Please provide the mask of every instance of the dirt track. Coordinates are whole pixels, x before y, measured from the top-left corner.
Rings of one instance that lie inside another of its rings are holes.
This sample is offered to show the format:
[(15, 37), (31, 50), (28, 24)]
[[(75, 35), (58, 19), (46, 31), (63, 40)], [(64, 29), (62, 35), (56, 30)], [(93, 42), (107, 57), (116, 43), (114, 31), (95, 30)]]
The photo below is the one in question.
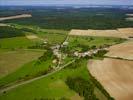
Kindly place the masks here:
[(109, 94), (117, 100), (132, 100), (133, 96), (133, 61), (120, 60), (116, 59), (105, 58), (103, 61), (99, 60), (95, 60), (89, 61), (88, 66), (88, 68), (91, 74), (102, 84)]
[(130, 60), (133, 60), (133, 41), (130, 41), (120, 44), (112, 46), (109, 48), (109, 52), (105, 55), (109, 57), (114, 57), (119, 58), (117, 57)]
[(12, 16), (6, 17), (0, 17), (0, 21), (8, 20), (13, 19), (28, 18), (33, 16), (29, 14), (23, 14), (21, 15)]

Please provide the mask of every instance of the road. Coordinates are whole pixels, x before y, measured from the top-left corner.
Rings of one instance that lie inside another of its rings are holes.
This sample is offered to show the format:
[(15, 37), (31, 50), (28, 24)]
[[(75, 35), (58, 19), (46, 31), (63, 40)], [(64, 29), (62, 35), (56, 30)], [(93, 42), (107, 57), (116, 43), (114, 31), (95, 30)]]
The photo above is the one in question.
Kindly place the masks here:
[(0, 90), (0, 94), (4, 93), (3, 92), (11, 90), (18, 87), (32, 82), (38, 80), (49, 76), (61, 70), (69, 65), (74, 62), (75, 62), (75, 59), (71, 61), (64, 65), (58, 69), (57, 69), (54, 71), (45, 75), (40, 76), (26, 81), (23, 81), (19, 83), (13, 85)]

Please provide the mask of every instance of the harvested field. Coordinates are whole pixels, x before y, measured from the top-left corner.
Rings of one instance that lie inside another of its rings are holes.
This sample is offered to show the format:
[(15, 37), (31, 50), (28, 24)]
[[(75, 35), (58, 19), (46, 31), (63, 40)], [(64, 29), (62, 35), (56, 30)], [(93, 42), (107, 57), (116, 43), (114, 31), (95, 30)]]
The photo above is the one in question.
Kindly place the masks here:
[(3, 26), (11, 26), (9, 25), (4, 23), (0, 23), (0, 27)]
[(109, 94), (117, 100), (132, 100), (133, 96), (133, 74), (132, 76), (133, 72), (133, 61), (122, 60), (114, 59), (105, 58), (104, 60), (90, 60), (88, 64), (88, 69), (93, 76), (102, 84)]
[(13, 51), (1, 52), (0, 55), (0, 77), (4, 76), (14, 71), (22, 66), (23, 64), (28, 63), (28, 62), (38, 58), (39, 57), (43, 54), (43, 52), (31, 51), (26, 51), (22, 50), (20, 51)]
[(111, 57), (121, 58), (131, 60), (133, 60), (133, 41), (130, 41), (120, 44), (112, 46), (109, 48), (109, 51), (106, 55), (106, 56)]
[(133, 14), (126, 14), (127, 18), (126, 17), (126, 21), (133, 21)]
[(77, 30), (75, 29), (71, 30), (71, 33), (70, 31), (69, 35), (73, 35), (86, 36), (96, 36), (109, 37), (124, 38), (128, 39), (126, 38), (133, 36), (133, 28), (120, 28), (122, 29), (112, 30), (94, 30), (90, 29), (86, 30)]
[(125, 21), (133, 21), (133, 17), (129, 17), (125, 19), (127, 20)]
[(31, 40), (34, 39), (38, 39), (38, 36), (34, 35), (26, 35), (26, 39), (27, 38)]
[(33, 16), (30, 14), (23, 14), (21, 15), (12, 16), (6, 17), (1, 17), (0, 20), (1, 21), (13, 19), (28, 18)]
[(126, 16), (133, 17), (133, 14), (126, 14)]
[(84, 100), (84, 98), (79, 96), (80, 95), (76, 94), (69, 99), (71, 100)]
[(128, 34), (126, 35), (130, 34), (133, 35), (133, 28), (118, 28), (117, 30), (122, 33), (124, 34)]

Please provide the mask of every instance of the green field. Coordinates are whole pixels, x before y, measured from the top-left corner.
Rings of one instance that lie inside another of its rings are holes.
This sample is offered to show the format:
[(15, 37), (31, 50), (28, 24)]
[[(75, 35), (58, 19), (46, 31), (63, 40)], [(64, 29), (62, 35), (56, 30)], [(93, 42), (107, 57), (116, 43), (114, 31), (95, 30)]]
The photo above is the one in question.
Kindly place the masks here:
[(52, 67), (52, 58), (50, 58), (45, 61), (38, 64), (37, 61), (39, 60), (32, 61), (28, 63), (23, 65), (24, 66), (20, 66), (22, 67), (20, 68), (14, 72), (10, 74), (9, 74), (6, 76), (0, 79), (0, 86), (1, 86), (12, 83), (12, 82), (21, 81), (22, 80), (34, 78), (34, 77), (39, 76), (45, 74), (45, 70), (46, 72), (51, 65)]
[[(54, 73), (54, 74), (49, 76), (45, 78), (40, 79), (33, 82), (16, 88), (10, 91), (4, 93), (0, 96), (0, 100), (18, 100), (31, 100), (49, 99), (60, 100), (62, 98), (67, 98), (67, 100), (76, 100), (74, 99), (82, 100), (83, 98), (82, 96), (78, 96), (77, 93), (72, 90), (68, 87), (66, 83), (65, 83), (68, 77), (77, 78), (75, 77), (80, 77), (87, 81), (91, 83), (92, 82), (87, 68), (87, 64), (88, 60), (86, 59), (82, 60), (80, 60), (79, 66), (75, 67), (77, 68), (70, 67), (73, 65), (70, 65), (67, 67), (58, 72)], [(93, 94), (97, 96), (100, 100), (105, 100), (107, 99), (98, 88), (94, 86), (95, 87), (94, 90)], [(21, 98), (22, 97), (24, 98)]]
[(24, 64), (29, 62), (30, 61), (37, 59), (42, 55), (44, 51), (40, 51), (28, 50), (16, 50), (12, 51), (4, 49), (0, 49), (0, 78), (6, 75), (8, 75), (8, 74), (13, 72), (18, 69)]
[[(76, 94), (74, 91), (70, 90), (66, 84), (65, 85), (66, 78), (70, 76), (71, 77), (75, 77), (80, 76), (87, 80), (89, 80), (89, 76), (88, 71), (86, 66), (87, 62), (87, 60), (83, 60), (82, 62), (82, 66), (80, 66), (76, 69), (66, 68), (62, 70), (61, 71), (49, 76), (49, 77), (38, 80), (31, 83), (17, 88), (12, 90), (12, 91), (7, 92), (7, 93), (0, 96), (0, 99), (3, 100), (8, 100), (9, 98), (15, 100), (19, 99), (21, 100), (25, 100), (23, 99), (28, 100), (26, 99), (30, 100), (43, 98), (44, 99), (48, 98), (49, 99), (54, 99), (54, 98), (58, 100), (59, 99), (63, 97), (69, 98), (69, 99)], [(22, 98), (20, 97), (25, 96)], [(28, 94), (30, 93), (31, 95)]]
[(126, 40), (124, 39), (113, 38), (101, 37), (94, 37), (80, 36), (69, 36), (68, 40), (68, 44), (69, 42), (67, 49), (66, 47), (67, 51), (75, 52), (73, 51), (79, 51), (79, 52), (83, 51), (87, 51), (91, 49), (92, 49), (106, 45), (112, 45), (123, 42)]
[(0, 39), (0, 48), (5, 49), (17, 49), (28, 48), (26, 47), (31, 46), (39, 42), (37, 41), (32, 41), (28, 39), (25, 37), (14, 37), (12, 38), (6, 38)]
[[(40, 79), (24, 85), (21, 85), (15, 88), (8, 91), (4, 91), (0, 96), (0, 100), (89, 100), (107, 100), (113, 100), (99, 83), (92, 77), (87, 68), (88, 61), (91, 57), (91, 59), (102, 59), (104, 58), (103, 54), (107, 52), (104, 51), (90, 57), (82, 58), (78, 59), (74, 56), (74, 52), (85, 52), (89, 50), (94, 50), (97, 48), (102, 48), (106, 47), (126, 41), (125, 39), (116, 38), (81, 36), (69, 36), (68, 34), (71, 29), (115, 29), (123, 27), (132, 27), (133, 23), (125, 20), (127, 13), (132, 12), (131, 10), (115, 9), (116, 10), (110, 9), (98, 8), (77, 8), (79, 9), (71, 8), (59, 9), (43, 7), (31, 7), (27, 6), (27, 8), (23, 7), (17, 7), (20, 9), (12, 10), (8, 8), (1, 8), (0, 12), (0, 16), (6, 16), (15, 15), (23, 13), (29, 13), (33, 16), (31, 18), (11, 19), (13, 20), (2, 21), (2, 23), (5, 23), (10, 26), (6, 26), (0, 27), (0, 89), (16, 85), (19, 83), (27, 82), (29, 80), (35, 79), (39, 77), (47, 75), (49, 73), (53, 73), (49, 75)], [(51, 47), (62, 44), (64, 41), (68, 41), (68, 45), (64, 46), (58, 50), (54, 49), (54, 50), (50, 49)], [(63, 66), (69, 62), (73, 61), (74, 60), (76, 61), (60, 70), (59, 69)], [(57, 56), (58, 52), (62, 53), (61, 58)], [(53, 63), (55, 59), (56, 63)], [(56, 51), (55, 56), (54, 52)]]
[(34, 35), (34, 34), (39, 37), (41, 37), (39, 38), (44, 40), (42, 41), (46, 41), (50, 44), (53, 45), (57, 44), (61, 44), (65, 39), (67, 35), (69, 32), (69, 31), (62, 30), (52, 29), (42, 29), (36, 26), (29, 26), (23, 25), (13, 24), (9, 24), (12, 26), (17, 29), (21, 30), (22, 31), (27, 35)]
[[(47, 99), (54, 99), (58, 100), (62, 98), (68, 98), (66, 99), (76, 100), (71, 98), (79, 98), (79, 100), (82, 100), (84, 96), (80, 95), (79, 97), (78, 92), (69, 88), (69, 87), (66, 83), (68, 77), (75, 78), (79, 77), (88, 82), (91, 83), (93, 92), (92, 91), (91, 97), (93, 94), (94, 98), (95, 96), (101, 100), (101, 98), (103, 98), (107, 99), (101, 91), (95, 86), (91, 80), (91, 77), (88, 71), (87, 66), (88, 59), (81, 59), (76, 65), (74, 64), (70, 65), (58, 72), (54, 73), (54, 74), (44, 78), (40, 79), (28, 84), (21, 86), (18, 87), (10, 91), (5, 92), (0, 96), (0, 100), (7, 100), (10, 98), (11, 100), (15, 100), (19, 99), (22, 100)], [(25, 64), (20, 68), (14, 72), (0, 79), (0, 86), (2, 87), (7, 85), (11, 83), (11, 84), (15, 84), (15, 82), (25, 81), (26, 80), (30, 79), (46, 74), (45, 71), (47, 71), (52, 65), (53, 58), (49, 58), (48, 56), (48, 59), (38, 64), (35, 63), (39, 60), (36, 60), (32, 61)], [(84, 51), (84, 47), (85, 49), (87, 46), (87, 50), (88, 50), (94, 46), (99, 47), (105, 45), (111, 45), (125, 41), (126, 40), (114, 38), (96, 37), (87, 37), (69, 36), (68, 41), (69, 44), (67, 48), (69, 48), (68, 52), (69, 51), (76, 51), (74, 50)], [(35, 34), (45, 39), (46, 37), (51, 43), (52, 44), (59, 44), (63, 42), (67, 35), (65, 34), (62, 35), (61, 33), (56, 33), (43, 32)], [(27, 43), (21, 44), (15, 43), (17, 44), (12, 43), (17, 48), (23, 45), (23, 49), (31, 44), (33, 45), (33, 43), (32, 42), (28, 43), (25, 41)], [(68, 57), (62, 62), (64, 62), (63, 64), (72, 60), (72, 57)], [(11, 48), (11, 45), (6, 47)], [(16, 37), (17, 39), (22, 37)], [(55, 41), (54, 39), (54, 37), (56, 37)], [(1, 48), (1, 53), (3, 52)], [(24, 39), (21, 40), (24, 42)], [(54, 41), (57, 43), (52, 42)], [(30, 93), (31, 95), (28, 94)]]
[(58, 33), (46, 32), (41, 32), (38, 34), (37, 35), (42, 38), (50, 44), (53, 45), (59, 44), (63, 43), (63, 42), (65, 39), (67, 35), (67, 34), (62, 33)]

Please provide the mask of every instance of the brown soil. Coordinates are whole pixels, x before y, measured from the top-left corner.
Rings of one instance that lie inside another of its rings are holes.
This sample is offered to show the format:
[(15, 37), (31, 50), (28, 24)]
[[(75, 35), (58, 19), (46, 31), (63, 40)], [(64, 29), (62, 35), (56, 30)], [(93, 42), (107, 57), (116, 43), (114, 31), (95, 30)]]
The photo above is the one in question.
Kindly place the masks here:
[(133, 72), (133, 61), (122, 60), (114, 59), (105, 58), (102, 62), (102, 60), (93, 60), (89, 61), (88, 65), (88, 69), (93, 76), (102, 84), (109, 94), (117, 100), (132, 100), (133, 96), (133, 74), (132, 76)]
[(133, 41), (130, 41), (120, 44), (112, 46), (109, 48), (109, 51), (106, 55), (106, 56), (111, 57), (121, 58), (131, 60), (133, 60)]
[(119, 28), (121, 29), (111, 30), (94, 30), (90, 29), (86, 30), (80, 30), (74, 29), (70, 31), (69, 35), (73, 35), (86, 36), (96, 36), (107, 37), (111, 37), (124, 38), (129, 39), (127, 38), (133, 36), (133, 28)]
[(29, 14), (23, 14), (21, 15), (12, 16), (6, 17), (1, 17), (0, 20), (1, 21), (13, 19), (28, 18), (33, 16)]

